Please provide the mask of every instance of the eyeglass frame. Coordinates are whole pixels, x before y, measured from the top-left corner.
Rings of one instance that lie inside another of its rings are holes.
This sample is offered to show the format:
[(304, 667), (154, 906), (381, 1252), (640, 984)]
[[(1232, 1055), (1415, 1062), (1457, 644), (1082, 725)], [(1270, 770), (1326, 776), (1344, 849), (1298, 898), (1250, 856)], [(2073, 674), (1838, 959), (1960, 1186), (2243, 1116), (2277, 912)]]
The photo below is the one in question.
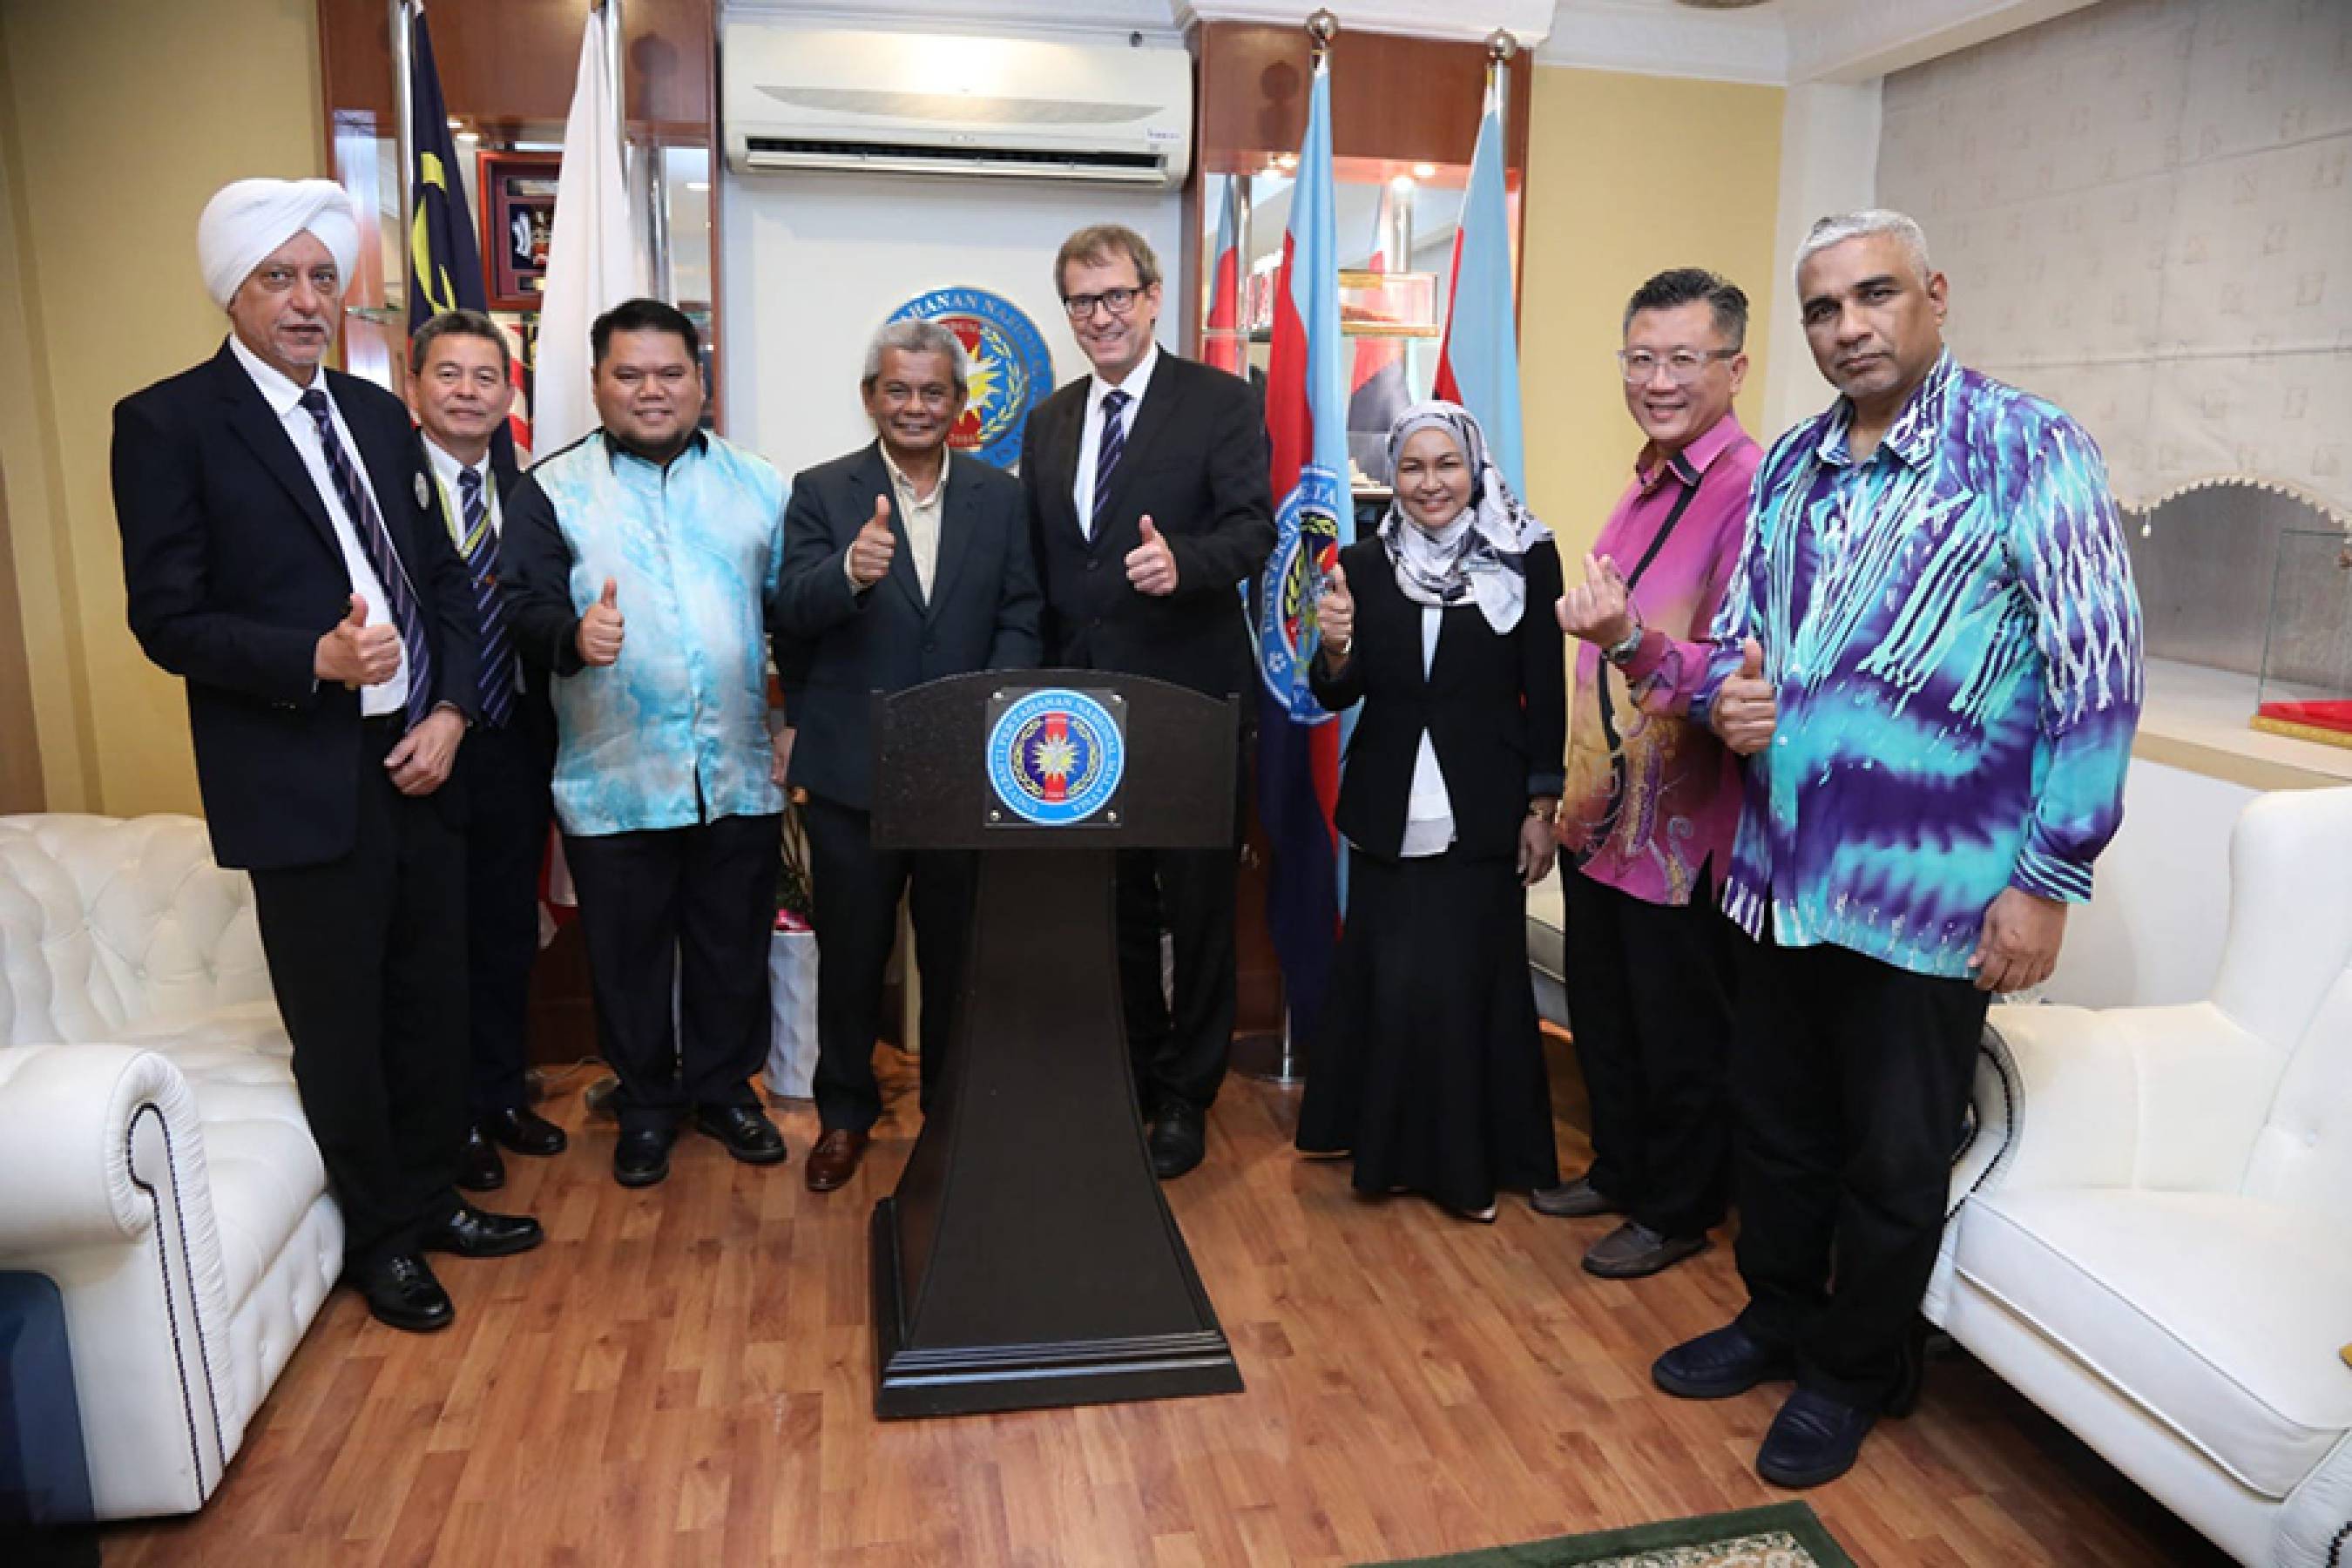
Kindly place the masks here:
[[(1612, 353), (1626, 385), (1642, 385), (1653, 379), (1659, 365), (1666, 367), (1668, 378), (1675, 385), (1685, 387), (1696, 384), (1709, 364), (1734, 359), (1744, 353), (1744, 348), (1718, 349), (1700, 351), (1676, 350), (1673, 354), (1656, 355), (1646, 350), (1621, 349)], [(1693, 353), (1700, 363), (1691, 370), (1687, 379), (1675, 374), (1673, 364), (1675, 354)], [(1655, 362), (1646, 373), (1635, 374), (1628, 361), (1636, 353), (1649, 355)]]
[[(1136, 305), (1150, 289), (1158, 286), (1154, 284), (1131, 287), (1118, 286), (1097, 292), (1062, 296), (1062, 300), (1068, 319), (1074, 321), (1085, 321), (1092, 317), (1097, 305), (1117, 320), (1124, 320), (1132, 314)], [(1113, 303), (1113, 296), (1126, 295), (1126, 302), (1123, 308)]]

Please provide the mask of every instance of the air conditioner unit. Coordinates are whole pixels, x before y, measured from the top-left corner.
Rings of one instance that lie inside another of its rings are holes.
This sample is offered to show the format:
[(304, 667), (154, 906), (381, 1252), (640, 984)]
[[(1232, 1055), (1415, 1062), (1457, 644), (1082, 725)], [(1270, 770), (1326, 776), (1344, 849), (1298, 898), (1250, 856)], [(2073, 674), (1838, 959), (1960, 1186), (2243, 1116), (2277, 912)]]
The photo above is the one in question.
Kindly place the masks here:
[(739, 173), (812, 170), (1081, 181), (1172, 189), (1187, 176), (1191, 156), (1192, 60), (1183, 48), (1066, 44), (997, 37), (810, 28), (746, 20), (728, 22), (721, 37), (722, 111), (729, 164)]

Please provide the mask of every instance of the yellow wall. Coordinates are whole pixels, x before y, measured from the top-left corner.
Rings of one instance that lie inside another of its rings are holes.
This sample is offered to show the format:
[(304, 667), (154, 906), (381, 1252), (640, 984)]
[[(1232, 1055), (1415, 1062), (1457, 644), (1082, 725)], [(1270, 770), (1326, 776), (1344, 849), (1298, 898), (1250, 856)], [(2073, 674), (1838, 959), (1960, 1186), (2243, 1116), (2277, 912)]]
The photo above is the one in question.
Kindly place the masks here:
[(1529, 504), (1559, 534), (1570, 573), (1627, 479), (1642, 439), (1626, 409), (1613, 353), (1621, 345), (1622, 304), (1647, 277), (1673, 266), (1701, 266), (1724, 273), (1750, 296), (1749, 371), (1736, 409), (1752, 435), (1769, 440), (1759, 425), (1780, 268), (1772, 256), (1783, 100), (1782, 89), (1539, 66), (1533, 79), (1522, 293), (1521, 378)]
[(0, 448), (48, 809), (121, 813), (198, 809), (181, 683), (150, 666), (125, 627), (120, 555), (108, 479), (112, 404), (124, 395), (210, 354), (225, 333), (225, 319), (202, 290), (193, 247), (196, 217), (214, 189), (240, 175), (315, 175), (324, 169), (315, 0), (72, 0), (71, 4), (0, 5)]

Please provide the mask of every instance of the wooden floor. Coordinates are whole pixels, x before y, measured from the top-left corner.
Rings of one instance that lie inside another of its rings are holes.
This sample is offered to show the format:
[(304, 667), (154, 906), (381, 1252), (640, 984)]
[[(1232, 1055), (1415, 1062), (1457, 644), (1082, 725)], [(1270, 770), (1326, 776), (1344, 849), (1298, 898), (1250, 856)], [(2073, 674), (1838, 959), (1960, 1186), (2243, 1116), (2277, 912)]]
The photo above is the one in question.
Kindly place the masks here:
[[(199, 1517), (108, 1529), (107, 1564), (1256, 1564), (1352, 1563), (1465, 1549), (1779, 1500), (1750, 1466), (1778, 1391), (1704, 1405), (1663, 1397), (1646, 1377), (1659, 1349), (1726, 1320), (1739, 1299), (1727, 1246), (1653, 1280), (1611, 1285), (1580, 1272), (1579, 1252), (1610, 1223), (1547, 1220), (1511, 1199), (1491, 1227), (1457, 1221), (1416, 1200), (1359, 1201), (1340, 1167), (1299, 1161), (1289, 1148), (1297, 1095), (1237, 1078), (1213, 1110), (1207, 1164), (1167, 1189), (1248, 1382), (1242, 1395), (884, 1426), (871, 1418), (865, 1225), (911, 1146), (901, 1104), (852, 1187), (823, 1198), (805, 1192), (798, 1167), (815, 1132), (805, 1105), (782, 1112), (793, 1163), (763, 1172), (734, 1164), (709, 1140), (682, 1140), (667, 1184), (632, 1194), (609, 1179), (610, 1125), (583, 1125), (576, 1078), (553, 1109), (575, 1131), (572, 1152), (553, 1162), (512, 1161), (503, 1205), (542, 1218), (550, 1243), (520, 1259), (438, 1264), (459, 1309), (453, 1330), (418, 1338), (375, 1326), (353, 1293), (336, 1291), (259, 1414), (218, 1495)], [(1876, 1564), (2220, 1564), (2205, 1543), (1975, 1363), (1957, 1355), (1936, 1365), (1919, 1414), (1879, 1429), (1852, 1475), (1808, 1496), (1857, 1562)], [(1573, 1075), (1557, 1065), (1564, 1169), (1583, 1163)], [(893, 1093), (909, 1099), (911, 1068), (897, 1064)]]

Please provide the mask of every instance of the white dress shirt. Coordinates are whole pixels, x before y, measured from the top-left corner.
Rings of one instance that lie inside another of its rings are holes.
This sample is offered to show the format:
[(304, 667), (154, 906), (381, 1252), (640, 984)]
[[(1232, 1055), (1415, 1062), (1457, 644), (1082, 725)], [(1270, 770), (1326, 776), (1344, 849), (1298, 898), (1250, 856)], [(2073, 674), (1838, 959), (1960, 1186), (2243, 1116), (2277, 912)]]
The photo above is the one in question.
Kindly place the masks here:
[(880, 449), (894, 491), (898, 514), (908, 539), (910, 558), (924, 603), (928, 605), (932, 591), (950, 458), (950, 448), (941, 447), (940, 468), (935, 484), (928, 495), (919, 493), (915, 482), (898, 467), (884, 445)]
[(1159, 353), (1155, 342), (1121, 384), (1105, 382), (1098, 373), (1090, 377), (1073, 495), (1082, 533), (1092, 539), (1094, 492), (1102, 431), (1102, 404), (1114, 385), (1129, 394), (1130, 400), (1121, 412), (1121, 426), (1129, 441)]
[[(1419, 858), (1444, 854), (1455, 837), (1455, 826), (1449, 796), (1431, 737), (1425, 728), (1420, 737), (1409, 797), (1407, 820), (1400, 850), (1400, 858)], [(1425, 679), (1431, 670), (1441, 633), (1444, 609), (1436, 605), (1423, 605), (1421, 618), (1423, 662)], [(1449, 547), (1456, 543), (1473, 519), (1467, 510), (1456, 521), (1432, 536), (1436, 544)]]
[(467, 466), (441, 447), (429, 433), (420, 431), (428, 458), (442, 490), (447, 522), (454, 545), (463, 553), (465, 532), (460, 475), (469, 469), (478, 476), (488, 510), (488, 521), (493, 536), (502, 538), (503, 519), (488, 450), (479, 462)]
[[(310, 478), (330, 521), (343, 556), (352, 590), (365, 601), (369, 625), (394, 624), (388, 599), (361, 542), (357, 521), (348, 516), (338, 496), (312, 415), (299, 403), (305, 389), (263, 361), (232, 334), (229, 345), (290, 439)], [(360, 688), (361, 711), (368, 718), (403, 712), (406, 706), (409, 684), (408, 662), (404, 642), (400, 643), (397, 668), (389, 681)], [(362, 483), (372, 483), (356, 441), (330, 390), (328, 399), (331, 423)], [(314, 384), (326, 387), (323, 371), (314, 373)]]

